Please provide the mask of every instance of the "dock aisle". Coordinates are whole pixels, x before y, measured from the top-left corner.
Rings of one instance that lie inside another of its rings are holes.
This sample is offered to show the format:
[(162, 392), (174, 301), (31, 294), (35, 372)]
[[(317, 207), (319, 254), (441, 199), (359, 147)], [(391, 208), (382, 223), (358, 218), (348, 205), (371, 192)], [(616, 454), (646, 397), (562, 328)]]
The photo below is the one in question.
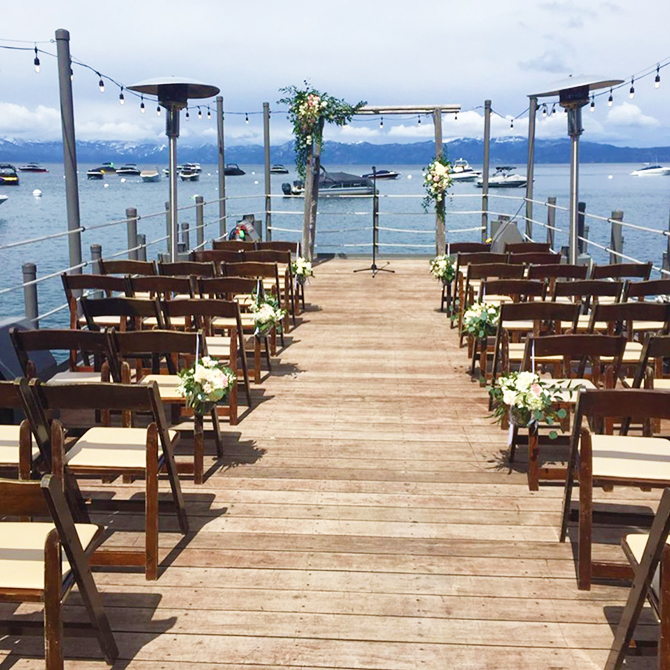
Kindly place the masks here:
[[(628, 591), (625, 587), (595, 585), (590, 593), (577, 591), (572, 546), (556, 541), (563, 487), (542, 485), (540, 492), (529, 493), (524, 469), (510, 473), (503, 456), (506, 435), (487, 418), (486, 393), (465, 374), (468, 358), (438, 308), (439, 290), (425, 259), (392, 261), (396, 274), (351, 273), (368, 263), (360, 260), (333, 260), (320, 265), (307, 292), (311, 307), (288, 337), (280, 364), (255, 394), (259, 404), (234, 427), (226, 426), (228, 460), (196, 488), (187, 477), (183, 483), (193, 534), (175, 548), (179, 533), (161, 533), (162, 571), (157, 583), (146, 582), (142, 573), (95, 572), (123, 658), (115, 667), (142, 670), (270, 670), (276, 668), (325, 668), (379, 670), (545, 670), (602, 668)], [(0, 638), (0, 668), (43, 668), (40, 645)], [(142, 543), (142, 517), (112, 518), (117, 544)], [(67, 639), (66, 654), (100, 657), (95, 642)], [(610, 546), (596, 545), (596, 554), (624, 558), (614, 538)], [(66, 669), (104, 668), (104, 662), (69, 660)], [(626, 668), (655, 668), (655, 659), (629, 659)], [(141, 483), (117, 488), (119, 495), (142, 491)], [(160, 527), (177, 529), (170, 517), (162, 517)], [(33, 649), (36, 659), (25, 659), (25, 649)], [(78, 610), (70, 604), (66, 619)], [(208, 464), (214, 465), (212, 444)]]

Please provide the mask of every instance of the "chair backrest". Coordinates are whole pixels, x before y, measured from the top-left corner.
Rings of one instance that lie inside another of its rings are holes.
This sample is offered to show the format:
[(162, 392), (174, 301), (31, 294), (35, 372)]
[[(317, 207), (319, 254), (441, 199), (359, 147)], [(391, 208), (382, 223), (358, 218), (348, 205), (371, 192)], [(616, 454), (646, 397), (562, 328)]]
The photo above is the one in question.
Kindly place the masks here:
[(550, 252), (531, 252), (529, 253), (509, 253), (508, 263), (512, 264), (540, 264), (544, 265), (553, 264), (560, 264), (561, 260), (561, 255)]
[[(590, 329), (594, 330), (596, 322), (606, 322), (610, 324), (610, 331), (620, 333), (631, 324), (637, 321), (658, 322), (666, 324), (660, 329), (665, 334), (670, 326), (670, 303), (662, 303), (633, 301), (608, 304), (598, 304), (594, 307), (591, 318)], [(633, 336), (632, 327), (628, 332), (629, 338)]]
[(543, 297), (546, 289), (545, 283), (537, 280), (519, 279), (485, 279), (482, 283), (480, 290), (480, 298), (485, 302), (488, 296), (495, 295), (508, 296), (520, 299), (527, 298), (539, 298)]
[(223, 273), (227, 276), (241, 277), (266, 278), (278, 279), (278, 272), (276, 263), (272, 263), (251, 261), (252, 262), (245, 262), (227, 263), (222, 266)]
[(652, 269), (652, 262), (646, 263), (624, 263), (600, 265), (595, 265), (592, 267), (591, 278), (596, 279), (617, 278), (615, 279), (632, 278), (638, 278), (644, 280), (648, 280)]
[(174, 263), (166, 262), (159, 262), (158, 269), (160, 275), (175, 276), (213, 277), (217, 275), (216, 266), (213, 262), (179, 261)]
[(191, 253), (191, 260), (197, 262), (213, 262), (217, 266), (222, 262), (229, 262), (244, 261), (244, 254), (242, 250), (232, 249), (214, 249), (212, 250), (196, 250)]
[(301, 242), (281, 241), (273, 241), (256, 242), (256, 250), (265, 250), (288, 251), (296, 257), (301, 256)]
[(121, 359), (152, 359), (152, 372), (158, 375), (160, 371), (160, 361), (164, 360), (169, 373), (175, 375), (177, 371), (179, 357), (194, 357), (197, 353), (200, 357), (206, 354), (201, 334), (196, 332), (183, 332), (167, 330), (147, 330), (131, 332), (113, 332), (109, 334), (113, 341), (115, 350)]
[(453, 242), (448, 244), (448, 247), (450, 255), (454, 255), (460, 253), (490, 252), (491, 243), (477, 242)]
[(480, 280), (490, 278), (513, 279), (521, 279), (524, 274), (524, 270), (523, 266), (517, 265), (510, 265), (506, 263), (488, 263), (484, 264), (469, 265), (467, 277), (469, 281), (474, 280)]
[(522, 242), (518, 243), (505, 243), (505, 253), (511, 253), (515, 254), (522, 253), (549, 252), (551, 251), (551, 246), (549, 243), (529, 242)]
[(624, 293), (625, 299), (636, 298), (643, 301), (645, 297), (654, 296), (670, 296), (670, 279), (658, 279), (656, 280), (628, 281), (625, 286)]
[(253, 250), (255, 246), (254, 242), (246, 242), (238, 240), (214, 240), (212, 246), (213, 250)]
[(112, 259), (110, 260), (100, 259), (99, 263), (100, 273), (108, 275), (112, 274), (135, 275), (153, 275), (157, 274), (156, 265), (154, 261), (147, 261), (124, 259)]
[(641, 388), (647, 369), (650, 359), (663, 359), (670, 358), (670, 335), (655, 335), (648, 333), (645, 337), (644, 345), (642, 351), (639, 364), (634, 376), (633, 383), (633, 388)]
[(200, 278), (199, 283), (199, 291), (201, 296), (205, 296), (221, 298), (230, 300), (239, 295), (245, 295), (250, 294), (257, 288), (257, 280), (253, 278), (231, 277), (221, 277), (219, 278)]
[(63, 273), (61, 277), (67, 297), (71, 296), (73, 291), (82, 290), (93, 290), (104, 291), (109, 298), (115, 293), (119, 293), (126, 295), (128, 289), (127, 278), (110, 275), (98, 274), (73, 274)]
[(553, 264), (542, 264), (534, 265), (528, 266), (527, 273), (528, 279), (586, 279), (588, 270), (588, 266), (584, 265)]
[(587, 418), (603, 419), (613, 417), (639, 417), (663, 419), (670, 419), (670, 391), (664, 390), (632, 389), (609, 389), (605, 390), (585, 390), (580, 393), (575, 415), (575, 429), (579, 430), (581, 419)]
[(23, 372), (26, 377), (31, 378), (36, 376), (36, 371), (28, 352), (37, 351), (67, 351), (70, 355), (70, 369), (74, 370), (76, 366), (78, 355), (94, 354), (95, 367), (99, 369), (99, 365), (103, 360), (107, 362), (111, 377), (116, 382), (120, 382), (120, 372), (115, 354), (111, 348), (109, 340), (105, 333), (93, 330), (63, 329), (48, 329), (20, 330), (16, 328), (10, 328), (10, 337)]
[(185, 295), (193, 297), (194, 291), (192, 277), (188, 276), (164, 276), (157, 275), (153, 276), (133, 276), (128, 278), (129, 283), (132, 295), (139, 293), (148, 293), (153, 297), (157, 297), (163, 300), (168, 300), (177, 295)]
[(488, 251), (484, 252), (473, 252), (457, 253), (457, 262), (460, 267), (474, 265), (498, 263), (507, 263), (508, 258), (508, 254), (504, 253), (495, 253)]
[(144, 318), (154, 318), (159, 328), (164, 327), (161, 310), (157, 299), (117, 298), (88, 299), (82, 296), (81, 303), (89, 331), (101, 330), (95, 321), (95, 317), (117, 317), (121, 318), (120, 325), (122, 330), (140, 329)]
[(291, 252), (278, 250), (262, 249), (264, 250), (246, 251), (244, 254), (244, 261), (286, 264), (290, 266), (291, 262)]
[(212, 320), (216, 318), (224, 318), (235, 319), (236, 327), (241, 327), (239, 306), (237, 302), (227, 300), (199, 298), (168, 301), (162, 303), (166, 322), (169, 328), (172, 317), (186, 317), (186, 321), (191, 323), (191, 329), (201, 329), (210, 334)]
[(517, 321), (558, 322), (566, 322), (575, 325), (579, 316), (580, 308), (579, 304), (560, 303), (545, 301), (533, 301), (529, 302), (506, 302), (501, 304), (500, 308), (499, 327), (504, 328), (505, 323)]
[(623, 287), (622, 282), (617, 282), (605, 280), (576, 280), (568, 282), (556, 282), (553, 288), (552, 299), (560, 297), (568, 297), (577, 299), (583, 302), (588, 302), (590, 298), (609, 297), (619, 298)]

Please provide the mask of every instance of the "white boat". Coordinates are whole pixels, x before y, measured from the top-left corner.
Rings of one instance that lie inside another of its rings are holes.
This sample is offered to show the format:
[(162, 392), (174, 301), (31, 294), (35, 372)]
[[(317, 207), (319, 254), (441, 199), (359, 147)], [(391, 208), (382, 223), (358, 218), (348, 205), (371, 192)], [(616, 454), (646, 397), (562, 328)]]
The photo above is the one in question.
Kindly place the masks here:
[(185, 170), (194, 172), (198, 173), (198, 174), (202, 172), (201, 164), (197, 163), (184, 163), (183, 165), (178, 168), (181, 170)]
[(645, 164), (645, 166), (634, 171), (630, 173), (633, 176), (670, 176), (670, 167), (665, 167), (660, 165), (654, 164)]
[(200, 173), (196, 171), (191, 168), (188, 168), (184, 166), (179, 173), (179, 175), (182, 181), (199, 181)]
[(130, 176), (137, 176), (141, 174), (141, 172), (137, 165), (133, 163), (128, 163), (116, 169), (116, 174), (123, 176), (123, 175)]
[[(494, 175), (489, 178), (488, 184), (489, 188), (512, 188), (525, 187), (527, 183), (527, 178), (521, 175), (511, 172), (516, 168), (513, 166), (498, 166)], [(483, 186), (483, 178), (481, 177), (475, 181), (477, 187), (482, 188)]]
[[(372, 180), (361, 176), (340, 172), (334, 172), (330, 173), (321, 165), (321, 174), (319, 180), (319, 197), (335, 197), (365, 195), (374, 195), (374, 185)], [(302, 180), (295, 180), (293, 184), (287, 183), (282, 184), (282, 190), (285, 195), (304, 195), (304, 186)]]
[(7, 201), (10, 198), (6, 195), (0, 195), (0, 205)]
[(155, 182), (160, 181), (161, 177), (160, 172), (155, 169), (153, 170), (143, 170), (139, 173), (141, 177), (144, 182)]
[(460, 181), (464, 182), (469, 181), (474, 181), (482, 175), (481, 171), (474, 170), (469, 164), (467, 160), (461, 158), (453, 162), (450, 171), (450, 175), (452, 182), (456, 181)]

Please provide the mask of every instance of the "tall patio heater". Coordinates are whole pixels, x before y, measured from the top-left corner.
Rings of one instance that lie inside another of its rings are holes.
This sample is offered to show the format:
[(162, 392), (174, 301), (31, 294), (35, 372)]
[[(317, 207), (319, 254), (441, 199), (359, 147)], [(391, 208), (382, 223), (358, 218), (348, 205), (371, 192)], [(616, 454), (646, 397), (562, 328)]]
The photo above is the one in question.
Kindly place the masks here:
[(170, 261), (174, 263), (177, 259), (178, 237), (177, 175), (177, 139), (179, 135), (179, 124), (180, 110), (186, 107), (189, 99), (200, 99), (216, 96), (221, 90), (217, 87), (181, 77), (165, 77), (141, 82), (126, 88), (141, 94), (157, 96), (159, 105), (167, 109), (166, 120), (166, 134), (169, 139), (170, 199), (169, 217), (170, 215), (169, 247)]
[(568, 134), (571, 140), (570, 181), (570, 201), (569, 260), (570, 264), (576, 264), (578, 259), (578, 193), (579, 171), (579, 136), (583, 133), (581, 108), (588, 104), (590, 91), (617, 86), (624, 81), (590, 75), (581, 75), (576, 77), (571, 77), (554, 83), (551, 90), (529, 96), (538, 98), (559, 96), (559, 104), (567, 110), (568, 120)]

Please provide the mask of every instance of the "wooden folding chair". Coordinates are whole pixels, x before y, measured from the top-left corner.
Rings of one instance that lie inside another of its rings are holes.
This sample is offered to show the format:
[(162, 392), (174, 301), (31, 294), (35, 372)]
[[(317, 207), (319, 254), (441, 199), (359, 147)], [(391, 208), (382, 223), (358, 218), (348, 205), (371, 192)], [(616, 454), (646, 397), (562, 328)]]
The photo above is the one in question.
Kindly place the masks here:
[[(35, 365), (30, 358), (30, 353), (38, 351), (60, 351), (68, 353), (68, 369), (58, 372), (49, 379), (49, 383), (111, 381), (120, 382), (121, 378), (118, 362), (106, 334), (100, 331), (63, 329), (20, 330), (16, 328), (10, 328), (10, 336), (18, 361), (25, 376), (30, 379), (37, 376)], [(89, 354), (93, 356), (93, 365), (90, 364)]]
[(601, 265), (593, 265), (590, 278), (595, 280), (602, 279), (630, 279), (635, 278), (648, 281), (653, 267), (652, 261), (647, 263), (620, 263)]
[[(456, 307), (460, 310), (460, 301), (463, 296), (467, 297), (465, 290), (465, 283), (468, 271), (468, 267), (471, 265), (492, 264), (496, 263), (507, 264), (508, 255), (504, 253), (493, 253), (489, 250), (485, 251), (450, 251), (454, 245), (450, 245), (449, 251), (456, 254), (455, 269), (455, 275), (453, 285), (453, 291), (452, 308), (449, 314), (452, 318)], [(454, 327), (453, 320), (452, 327)]]
[(159, 303), (157, 299), (126, 298), (112, 298), (90, 299), (82, 297), (81, 303), (88, 328), (93, 331), (101, 330), (98, 320), (101, 317), (108, 317), (113, 316), (117, 318), (117, 326), (122, 333), (128, 330), (141, 330), (148, 319), (150, 324), (158, 324), (159, 329), (165, 328)]
[[(21, 479), (26, 480), (30, 479), (33, 468), (42, 456), (39, 447), (32, 438), (30, 425), (27, 419), (23, 419), (20, 424), (0, 424), (0, 470), (9, 474), (16, 475)], [(22, 410), (23, 406), (18, 384), (12, 381), (0, 381), (0, 409), (14, 413)], [(0, 506), (0, 514), (3, 510)]]
[(670, 357), (670, 335), (654, 335), (647, 333), (636, 372), (633, 378), (624, 379), (625, 385), (632, 388), (641, 388), (670, 390), (670, 378), (663, 374), (663, 362)]
[[(132, 297), (147, 299), (157, 299), (162, 302), (177, 299), (189, 299), (194, 297), (197, 278), (192, 276), (148, 276), (128, 277)], [(149, 317), (143, 320), (143, 328), (156, 328), (160, 327), (155, 318)], [(176, 329), (185, 329), (185, 319), (176, 317), (170, 327)]]
[[(295, 285), (293, 274), (291, 268), (292, 256), (290, 251), (284, 250), (260, 249), (262, 250), (248, 251), (244, 251), (244, 262), (276, 263), (280, 282), (280, 290), (279, 303), (287, 305), (287, 319), (290, 314), (294, 326), (296, 321), (296, 292), (294, 292)], [(283, 286), (281, 280), (283, 276)]]
[[(461, 253), (490, 252), (490, 244), (486, 243), (470, 242), (456, 242), (449, 243), (447, 249), (449, 254), (456, 263), (456, 258), (457, 254)], [(458, 273), (456, 273), (452, 282), (442, 284), (440, 311), (444, 311), (446, 306), (447, 315), (451, 314), (452, 305), (457, 289), (457, 279)]]
[[(100, 274), (71, 274), (63, 273), (61, 277), (70, 314), (70, 328), (82, 328), (86, 323), (86, 319), (79, 314), (79, 301), (82, 296), (92, 299), (104, 296), (110, 298), (116, 295), (126, 296), (130, 290), (126, 278)], [(119, 326), (119, 319), (114, 317), (101, 316), (96, 318), (96, 325), (100, 328)]]
[(120, 274), (125, 275), (153, 275), (157, 274), (156, 265), (154, 261), (146, 261), (126, 259), (114, 259), (108, 260), (100, 258), (99, 263), (100, 273), (108, 275)]
[[(202, 331), (205, 335), (205, 339), (208, 355), (223, 362), (229, 366), (237, 378), (239, 370), (238, 361), (238, 353), (241, 359), (242, 375), (248, 406), (251, 407), (250, 385), (246, 355), (247, 345), (253, 345), (256, 338), (244, 335), (238, 303), (233, 301), (199, 298), (201, 299), (166, 301), (162, 305), (167, 327), (170, 328), (174, 319), (185, 321), (185, 329), (193, 332)], [(229, 416), (231, 425), (237, 424), (237, 384), (230, 395), (230, 409)], [(225, 335), (216, 334), (221, 331), (225, 331)], [(258, 356), (260, 367), (260, 350)]]
[(509, 253), (508, 263), (513, 264), (519, 264), (528, 265), (533, 264), (537, 265), (560, 264), (561, 260), (561, 254), (550, 252), (527, 252), (522, 253)]
[(212, 247), (213, 250), (233, 250), (237, 251), (252, 250), (256, 248), (254, 242), (247, 242), (239, 240), (213, 240)]
[[(145, 478), (145, 550), (100, 550), (93, 559), (96, 565), (118, 565), (143, 567), (147, 581), (158, 577), (158, 481), (162, 468), (166, 469), (180, 529), (183, 534), (188, 533), (188, 523), (174, 456), (174, 447), (179, 438), (178, 433), (168, 429), (157, 384), (45, 384), (32, 379), (29, 386), (25, 379), (20, 385), (25, 411), (40, 449), (49, 454), (53, 473), (64, 476), (66, 490), (71, 492), (69, 498), (86, 519), (88, 507), (96, 507), (96, 501), (90, 499), (85, 506), (76, 482), (76, 477), (95, 477), (109, 480), (119, 476), (130, 478)], [(80, 412), (86, 410), (100, 411), (103, 423), (87, 429), (65, 453), (65, 429), (60, 420), (48, 420), (49, 413), (64, 410)], [(132, 428), (134, 412), (148, 413), (150, 422), (147, 428)], [(109, 419), (111, 411), (121, 412), (124, 427), (110, 427)], [(105, 510), (123, 508), (124, 501), (104, 500), (101, 504)]]
[[(179, 423), (182, 413), (191, 413), (186, 408), (184, 398), (176, 392), (181, 378), (176, 374), (180, 368), (192, 365), (197, 355), (201, 357), (207, 355), (206, 343), (200, 333), (170, 331), (166, 330), (146, 330), (121, 333), (114, 332), (110, 334), (119, 357), (124, 363), (122, 371), (124, 382), (130, 382), (130, 364), (134, 363), (136, 383), (140, 385), (157, 385), (161, 401), (171, 407), (173, 425)], [(202, 485), (204, 473), (204, 424), (203, 417), (193, 413), (194, 454), (193, 463), (194, 483)], [(218, 412), (215, 406), (210, 413), (218, 458), (223, 458), (223, 441), (220, 429)], [(180, 471), (187, 471), (182, 466)]]
[(549, 243), (529, 242), (521, 242), (519, 243), (506, 243), (504, 250), (507, 253), (517, 254), (532, 253), (540, 253), (551, 252), (551, 246)]
[(541, 264), (539, 265), (529, 265), (527, 269), (527, 278), (548, 281), (548, 294), (553, 296), (555, 283), (559, 280), (582, 280), (586, 279), (588, 268), (586, 265), (548, 264)]
[[(579, 389), (614, 388), (625, 346), (625, 339), (620, 336), (573, 334), (565, 334), (535, 338), (531, 335), (526, 342), (523, 363), (520, 370), (538, 372), (538, 367), (548, 360), (554, 365), (557, 358), (562, 361), (560, 376), (550, 379), (555, 386), (566, 390), (560, 392), (560, 402), (555, 403), (558, 409), (572, 410), (577, 401)], [(529, 430), (528, 441), (528, 484), (530, 490), (539, 490), (539, 480), (564, 480), (566, 476), (565, 468), (541, 468), (539, 461), (539, 427), (535, 425)], [(518, 427), (514, 426), (510, 429), (509, 442), (509, 460), (513, 463), (518, 435)], [(612, 362), (603, 373), (601, 361), (607, 356)], [(569, 429), (569, 414), (561, 423), (564, 429)], [(590, 374), (587, 374), (587, 364), (590, 364)]]
[[(670, 487), (670, 440), (651, 436), (651, 419), (670, 419), (670, 391), (638, 389), (616, 389), (611, 390), (587, 390), (580, 393), (575, 412), (564, 497), (560, 542), (566, 539), (571, 510), (573, 482), (577, 473), (579, 481), (578, 545), (577, 556), (578, 589), (590, 590), (592, 578), (615, 579), (628, 578), (630, 568), (618, 564), (592, 561), (593, 487), (601, 487), (608, 492), (615, 486), (630, 486), (647, 489)], [(642, 436), (628, 436), (627, 421), (623, 421), (619, 435), (604, 434), (609, 423), (620, 418), (643, 418), (644, 431)], [(582, 425), (586, 418), (589, 428)]]
[(634, 299), (643, 301), (647, 298), (652, 297), (657, 298), (661, 297), (667, 301), (668, 296), (670, 296), (670, 279), (656, 279), (658, 280), (627, 281), (624, 290), (623, 301)]
[(619, 301), (624, 286), (621, 281), (598, 280), (581, 280), (577, 279), (566, 282), (556, 282), (553, 286), (550, 298), (554, 302), (575, 303), (580, 304), (582, 309), (577, 326), (577, 332), (589, 332), (591, 322), (589, 311), (597, 304), (605, 304)]
[(604, 670), (620, 670), (625, 661), (625, 655), (631, 648), (637, 623), (646, 598), (648, 600), (659, 622), (658, 649), (658, 668), (663, 669), (670, 667), (670, 545), (667, 540), (670, 530), (670, 490), (666, 489), (663, 493), (649, 533), (628, 535), (622, 539), (622, 548), (634, 572), (634, 578), (624, 610), (620, 619)]
[(158, 274), (165, 276), (182, 276), (205, 277), (214, 277), (218, 275), (217, 268), (217, 264), (211, 262), (180, 261), (176, 262), (158, 262)]
[(46, 670), (62, 670), (64, 666), (63, 651), (64, 630), (63, 604), (76, 584), (90, 624), (76, 624), (77, 629), (92, 631), (98, 641), (105, 661), (111, 665), (118, 657), (118, 650), (89, 566), (92, 552), (96, 549), (104, 530), (100, 525), (75, 523), (61, 488), (63, 482), (53, 475), (46, 475), (40, 482), (0, 480), (0, 496), (3, 518), (46, 517), (47, 521), (3, 520), (0, 524), (0, 602), (13, 603), (44, 603), (43, 625), (32, 621), (0, 620), (0, 636), (44, 635)]

